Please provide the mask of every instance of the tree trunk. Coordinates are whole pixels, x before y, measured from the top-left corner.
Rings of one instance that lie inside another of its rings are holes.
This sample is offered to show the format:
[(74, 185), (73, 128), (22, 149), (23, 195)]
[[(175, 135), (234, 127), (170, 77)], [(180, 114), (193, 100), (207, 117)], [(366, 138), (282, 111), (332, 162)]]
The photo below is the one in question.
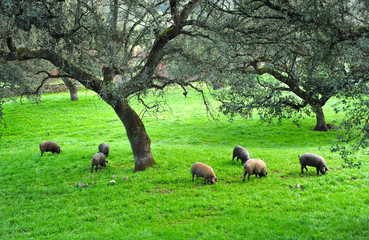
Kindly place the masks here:
[(71, 101), (78, 101), (78, 89), (77, 85), (73, 83), (70, 79), (63, 77), (62, 79), (64, 83), (68, 89), (70, 93)]
[(322, 107), (317, 107), (315, 110), (317, 122), (317, 125), (315, 126), (314, 131), (327, 131), (327, 126), (325, 120), (324, 113)]
[(144, 125), (142, 121), (138, 115), (130, 106), (127, 102), (119, 102), (113, 105), (112, 105), (119, 118), (120, 118), (125, 127), (127, 134), (128, 138), (130, 142), (134, 157), (135, 165), (134, 171), (145, 171), (147, 167), (152, 166), (156, 164), (153, 158), (151, 150), (151, 141), (145, 129)]

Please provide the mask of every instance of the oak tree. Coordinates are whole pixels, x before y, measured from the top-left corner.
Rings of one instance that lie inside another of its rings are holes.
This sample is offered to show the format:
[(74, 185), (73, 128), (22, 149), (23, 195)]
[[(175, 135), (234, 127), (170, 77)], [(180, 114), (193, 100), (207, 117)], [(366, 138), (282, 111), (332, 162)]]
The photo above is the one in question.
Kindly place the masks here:
[[(5, 0), (0, 2), (0, 16), (2, 21), (0, 28), (0, 36), (2, 43), (0, 53), (0, 60), (3, 68), (26, 61), (45, 61), (51, 64), (60, 71), (60, 76), (76, 80), (87, 88), (95, 92), (114, 109), (124, 126), (132, 148), (135, 164), (135, 171), (141, 171), (155, 164), (151, 149), (151, 142), (141, 118), (129, 104), (129, 99), (135, 97), (139, 98), (151, 90), (162, 90), (170, 85), (176, 84), (181, 86), (187, 94), (186, 87), (196, 87), (191, 83), (198, 78), (188, 78), (180, 74), (174, 78), (159, 73), (161, 65), (169, 64), (175, 59), (188, 57), (192, 54), (184, 52), (180, 45), (189, 38), (202, 37), (198, 30), (197, 21), (203, 18), (204, 22), (209, 12), (207, 3), (199, 0), (184, 1), (172, 0), (165, 1), (161, 0), (148, 1), (134, 0), (60, 0), (56, 1), (46, 0)], [(44, 70), (41, 74), (46, 77), (53, 77)]]
[(314, 130), (326, 131), (327, 127), (322, 108), (331, 97), (347, 94), (360, 83), (368, 81), (366, 60), (369, 55), (361, 50), (367, 42), (369, 31), (367, 8), (369, 3), (359, 0), (293, 1), (279, 0), (273, 1), (262, 0), (258, 1), (215, 1), (212, 6), (227, 15), (227, 21), (223, 23), (224, 29), (221, 33), (221, 37), (231, 44), (222, 52), (234, 65), (223, 66), (228, 73), (223, 84), (228, 87), (218, 94), (218, 98), (223, 104), (223, 112), (232, 114), (239, 113), (245, 116), (250, 115), (254, 109), (258, 109), (264, 118), (289, 117), (294, 113), (303, 111), (315, 113), (317, 121)]

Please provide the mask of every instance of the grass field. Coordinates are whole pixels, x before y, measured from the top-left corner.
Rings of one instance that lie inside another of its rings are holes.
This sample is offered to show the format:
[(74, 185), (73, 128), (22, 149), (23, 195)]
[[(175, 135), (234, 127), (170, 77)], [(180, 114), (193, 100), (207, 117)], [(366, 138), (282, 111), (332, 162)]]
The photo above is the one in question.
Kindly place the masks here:
[[(144, 172), (133, 173), (134, 162), (128, 139), (122, 124), (111, 108), (91, 92), (80, 91), (78, 102), (70, 102), (68, 93), (45, 95), (37, 106), (33, 101), (9, 102), (4, 105), (6, 128), (1, 128), (0, 153), (0, 239), (369, 239), (369, 225), (368, 162), (365, 155), (359, 155), (363, 161), (361, 169), (341, 168), (342, 161), (339, 156), (328, 151), (338, 132), (330, 131), (325, 133), (311, 131), (316, 120), (312, 117), (300, 120), (300, 129), (290, 121), (269, 125), (254, 119), (236, 118), (230, 123), (225, 116), (218, 115), (218, 121), (209, 120), (199, 95), (190, 91), (186, 99), (176, 88), (168, 92), (168, 101), (171, 111), (161, 113), (156, 117), (146, 115), (143, 120), (152, 142), (153, 155), (157, 165)], [(263, 159), (267, 165), (268, 177), (260, 179), (253, 176), (243, 184), (243, 168), (240, 162), (231, 161), (233, 148), (237, 145), (242, 145), (250, 152), (251, 157)], [(324, 157), (330, 170), (326, 175), (316, 175), (315, 167), (302, 176), (297, 156), (305, 152), (314, 152)], [(197, 161), (210, 165), (219, 179), (215, 185), (204, 185), (202, 179), (191, 181), (190, 166)], [(108, 167), (91, 175), (91, 159), (101, 141), (109, 143), (111, 148)], [(58, 142), (63, 151), (60, 155), (47, 153), (40, 157), (39, 145), (44, 139)], [(327, 122), (337, 119), (328, 103), (325, 109)], [(77, 188), (78, 183), (88, 184), (88, 188)], [(132, 103), (133, 107), (139, 111), (140, 105)], [(114, 179), (117, 184), (108, 183)]]

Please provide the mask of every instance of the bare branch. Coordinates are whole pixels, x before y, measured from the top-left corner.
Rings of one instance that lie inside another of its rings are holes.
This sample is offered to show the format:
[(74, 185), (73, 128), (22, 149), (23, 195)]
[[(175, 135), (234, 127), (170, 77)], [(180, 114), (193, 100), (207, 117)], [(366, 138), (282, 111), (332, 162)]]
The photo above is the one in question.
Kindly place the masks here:
[(47, 78), (62, 78), (64, 77), (71, 78), (71, 76), (67, 74), (63, 74), (59, 75), (60, 74), (56, 75), (53, 75), (46, 71), (39, 71), (35, 74), (39, 74), (43, 73), (47, 74)]
[(187, 31), (182, 30), (181, 32), (185, 35), (187, 35), (193, 37), (200, 37), (210, 40), (212, 40), (210, 36), (200, 33), (195, 33)]
[(213, 114), (212, 111), (210, 102), (208, 100), (205, 95), (203, 90), (199, 88), (196, 87), (190, 83), (185, 84), (187, 85), (194, 89), (198, 92), (201, 93), (202, 99), (207, 111), (207, 114), (210, 115), (213, 120), (217, 120), (216, 119)]

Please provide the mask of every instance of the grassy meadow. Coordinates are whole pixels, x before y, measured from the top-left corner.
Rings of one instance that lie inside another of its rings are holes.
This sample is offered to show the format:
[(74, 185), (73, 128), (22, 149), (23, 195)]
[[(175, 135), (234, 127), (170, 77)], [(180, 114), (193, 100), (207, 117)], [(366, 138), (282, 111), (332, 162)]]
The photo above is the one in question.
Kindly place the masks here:
[[(156, 116), (145, 115), (143, 120), (152, 142), (153, 155), (157, 165), (144, 172), (133, 173), (134, 163), (132, 152), (123, 126), (113, 109), (92, 92), (79, 91), (79, 102), (70, 102), (69, 93), (43, 95), (39, 104), (27, 100), (8, 102), (4, 105), (4, 120), (6, 127), (1, 129), (0, 152), (0, 239), (369, 239), (369, 188), (367, 155), (358, 155), (363, 162), (360, 170), (342, 168), (342, 161), (337, 154), (332, 154), (329, 150), (336, 137), (337, 131), (321, 132), (311, 131), (315, 123), (314, 116), (299, 120), (302, 127), (298, 127), (290, 120), (270, 125), (260, 122), (257, 117), (247, 120), (237, 117), (231, 122), (224, 116), (216, 114), (218, 121), (210, 120), (198, 94), (191, 91), (185, 99), (180, 89), (171, 89), (166, 97), (171, 111), (160, 113)], [(250, 153), (252, 158), (260, 158), (267, 163), (268, 178), (251, 178), (243, 184), (243, 168), (240, 162), (231, 161), (233, 148), (237, 145), (243, 145)], [(310, 171), (302, 176), (297, 155), (307, 152), (314, 152), (324, 157), (330, 170), (326, 175), (316, 175), (315, 168), (308, 167)], [(192, 182), (190, 168), (197, 161), (210, 165), (219, 179), (215, 185), (204, 185), (202, 178)], [(91, 159), (101, 142), (107, 142), (111, 146), (107, 167), (91, 174)], [(39, 144), (44, 140), (57, 141), (63, 151), (60, 155), (48, 152), (40, 156)], [(327, 122), (332, 122), (337, 118), (329, 102), (325, 108)], [(139, 112), (142, 107), (138, 103), (131, 104)], [(87, 188), (77, 188), (78, 183), (88, 184)], [(114, 179), (117, 184), (109, 184)]]

